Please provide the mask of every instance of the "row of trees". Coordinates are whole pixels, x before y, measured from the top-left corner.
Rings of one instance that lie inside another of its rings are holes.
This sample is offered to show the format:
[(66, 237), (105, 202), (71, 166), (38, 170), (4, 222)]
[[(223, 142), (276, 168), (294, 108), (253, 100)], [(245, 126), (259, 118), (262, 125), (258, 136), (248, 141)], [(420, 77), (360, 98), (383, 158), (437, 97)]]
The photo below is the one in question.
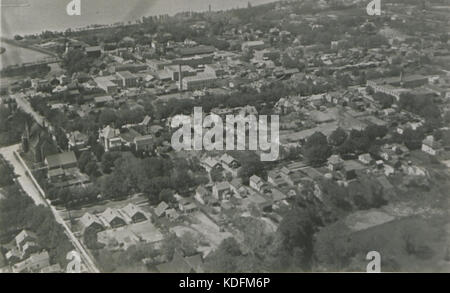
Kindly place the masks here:
[[(31, 198), (22, 191), (19, 186), (10, 181), (6, 181), (2, 180), (2, 193), (4, 197), (0, 199), (0, 243), (5, 244), (10, 243), (16, 235), (25, 229), (35, 232), (37, 236), (37, 243), (42, 249), (46, 249), (49, 253), (51, 259), (51, 263), (58, 263), (64, 268), (67, 264), (66, 256), (68, 252), (74, 248), (65, 234), (61, 225), (57, 223), (50, 210), (42, 205), (36, 206)], [(10, 178), (14, 176), (12, 170), (7, 166), (2, 165), (1, 177), (5, 176)]]
[(328, 139), (324, 134), (317, 132), (309, 137), (303, 148), (303, 154), (310, 164), (315, 166), (319, 166), (326, 162), (333, 152), (338, 153), (342, 155), (354, 153), (363, 153), (367, 152), (376, 153), (380, 143), (379, 139), (384, 138), (388, 132), (386, 126), (368, 125), (365, 129), (360, 131), (356, 130), (351, 130), (349, 134), (341, 128), (338, 128), (329, 135)]

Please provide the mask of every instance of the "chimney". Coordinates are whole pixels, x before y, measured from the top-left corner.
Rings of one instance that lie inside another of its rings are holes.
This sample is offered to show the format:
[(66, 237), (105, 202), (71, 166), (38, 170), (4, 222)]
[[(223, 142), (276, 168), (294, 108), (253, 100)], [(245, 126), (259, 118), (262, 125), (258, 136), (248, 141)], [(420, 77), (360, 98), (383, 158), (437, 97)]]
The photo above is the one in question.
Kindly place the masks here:
[(183, 80), (182, 73), (182, 66), (183, 65), (179, 64), (179, 90), (182, 91), (183, 89), (182, 78)]

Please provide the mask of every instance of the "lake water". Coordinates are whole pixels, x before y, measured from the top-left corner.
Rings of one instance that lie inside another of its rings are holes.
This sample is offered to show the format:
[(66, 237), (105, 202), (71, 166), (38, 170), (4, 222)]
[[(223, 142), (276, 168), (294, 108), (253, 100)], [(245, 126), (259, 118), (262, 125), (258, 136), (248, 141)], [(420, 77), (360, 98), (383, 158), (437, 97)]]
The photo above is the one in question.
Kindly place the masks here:
[(2, 42), (0, 46), (6, 49), (6, 51), (0, 55), (0, 69), (6, 67), (10, 65), (19, 64), (36, 61), (46, 57), (48, 57), (48, 55), (32, 50), (27, 49), (19, 47)]
[[(75, 28), (82, 27), (92, 24), (110, 24), (118, 22), (126, 22), (135, 20), (145, 16), (167, 14), (171, 15), (185, 11), (194, 11), (199, 12), (208, 10), (210, 4), (212, 10), (223, 10), (246, 7), (249, 2), (254, 5), (272, 2), (276, 0), (81, 0), (81, 16), (69, 16), (66, 12), (66, 7), (70, 0), (0, 0), (1, 5), (1, 36), (11, 38), (17, 34), (22, 35), (39, 33), (45, 30), (56, 31), (63, 31), (68, 28)], [(2, 47), (6, 48), (6, 52), (1, 55), (0, 70), (4, 66), (38, 60), (46, 56), (38, 52), (2, 43)]]
[[(137, 19), (143, 16), (166, 14), (172, 15), (179, 12), (186, 11), (207, 11), (210, 4), (212, 10), (223, 10), (240, 7), (246, 7), (248, 2), (255, 5), (273, 2), (275, 0), (81, 0), (81, 16), (69, 16), (66, 12), (66, 7), (70, 0), (0, 0), (2, 4), (1, 15), (1, 36), (10, 37), (16, 34), (29, 34), (38, 33), (44, 30), (56, 30), (60, 31), (69, 28), (73, 28), (82, 27), (91, 24), (109, 24), (117, 22), (125, 22)], [(28, 4), (28, 6), (18, 7), (13, 4)]]

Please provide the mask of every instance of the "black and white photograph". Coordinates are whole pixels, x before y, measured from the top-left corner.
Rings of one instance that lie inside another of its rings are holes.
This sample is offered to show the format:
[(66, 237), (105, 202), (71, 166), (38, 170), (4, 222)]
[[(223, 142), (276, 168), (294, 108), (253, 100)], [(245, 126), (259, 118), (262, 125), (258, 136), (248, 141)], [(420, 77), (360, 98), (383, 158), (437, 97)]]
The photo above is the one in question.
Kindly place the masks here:
[(158, 276), (178, 276), (168, 281), (174, 287), (214, 291), (220, 288), (276, 288), (274, 276), (290, 275), (290, 279), (305, 273), (450, 273), (450, 0), (0, 0), (0, 277), (18, 273), (143, 274)]

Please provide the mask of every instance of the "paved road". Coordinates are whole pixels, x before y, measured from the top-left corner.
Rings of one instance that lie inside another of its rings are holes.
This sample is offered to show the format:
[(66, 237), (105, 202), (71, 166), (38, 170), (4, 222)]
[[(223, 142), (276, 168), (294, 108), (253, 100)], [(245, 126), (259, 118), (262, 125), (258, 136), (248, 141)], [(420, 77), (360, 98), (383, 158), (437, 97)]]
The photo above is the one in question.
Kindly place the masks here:
[(18, 107), (28, 114), (30, 114), (39, 125), (43, 126), (44, 122), (48, 125), (49, 125), (45, 118), (34, 110), (31, 106), (31, 105), (28, 101), (25, 94), (21, 93), (19, 93), (11, 95), (12, 98), (16, 100)]
[(87, 268), (88, 272), (100, 273), (91, 257), (67, 225), (56, 209), (42, 196), (38, 189), (35, 185), (30, 177), (26, 175), (27, 170), (13, 154), (19, 150), (20, 144), (16, 144), (8, 147), (1, 148), (0, 152), (4, 157), (13, 167), (15, 172), (19, 177), (16, 179), (26, 193), (32, 198), (37, 205), (42, 205), (46, 206), (50, 208), (57, 222), (61, 224), (65, 230), (66, 234), (80, 255), (83, 262)]

